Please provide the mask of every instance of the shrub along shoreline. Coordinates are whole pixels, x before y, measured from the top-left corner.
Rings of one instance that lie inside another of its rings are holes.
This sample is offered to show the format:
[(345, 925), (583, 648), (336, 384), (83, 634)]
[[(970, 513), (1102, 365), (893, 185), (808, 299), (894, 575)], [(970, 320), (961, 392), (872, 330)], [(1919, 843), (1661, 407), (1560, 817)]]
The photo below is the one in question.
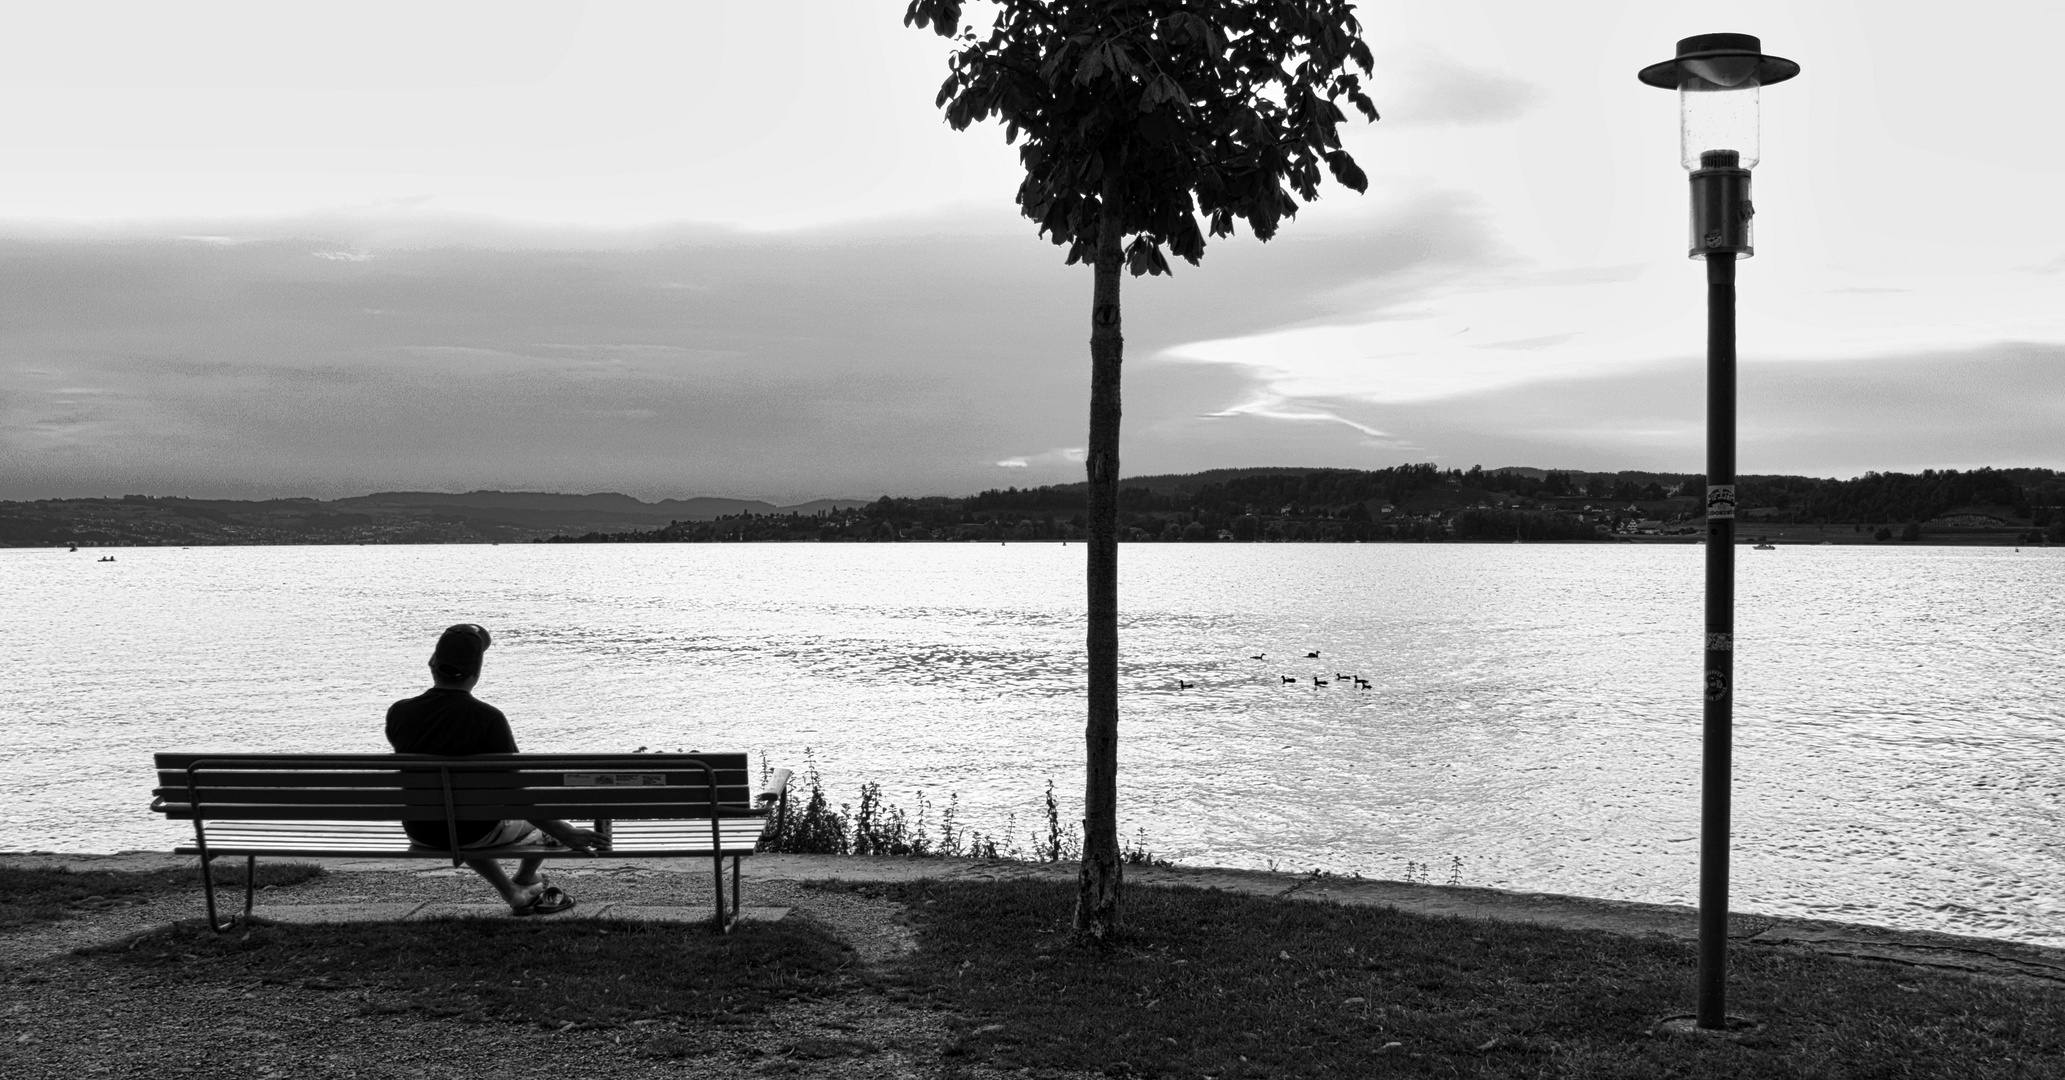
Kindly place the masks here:
[[(1074, 862), (1082, 855), (1080, 827), (1062, 819), (1053, 781), (1048, 780), (1044, 796), (1042, 831), (1029, 834), (1021, 847), (1015, 813), (1002, 828), (988, 832), (969, 827), (962, 817), (957, 793), (950, 793), (945, 804), (936, 804), (921, 790), (917, 792), (915, 812), (887, 800), (879, 782), (864, 782), (857, 803), (831, 804), (812, 754), (806, 747), (803, 770), (793, 778), (774, 840), (762, 850), (783, 854), (871, 855), (922, 858), (972, 858), (1026, 862)], [(1132, 865), (1172, 865), (1147, 849), (1145, 830), (1137, 830), (1134, 839), (1121, 845), (1122, 859)], [(763, 754), (762, 783), (772, 771)]]

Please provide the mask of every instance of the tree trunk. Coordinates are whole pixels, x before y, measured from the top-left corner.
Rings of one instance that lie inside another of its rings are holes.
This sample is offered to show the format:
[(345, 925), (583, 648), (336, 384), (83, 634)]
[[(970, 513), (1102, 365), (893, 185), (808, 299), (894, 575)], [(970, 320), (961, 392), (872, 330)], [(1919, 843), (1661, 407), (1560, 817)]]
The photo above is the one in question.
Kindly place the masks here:
[(1076, 933), (1098, 940), (1108, 939), (1119, 929), (1122, 874), (1116, 823), (1116, 789), (1118, 718), (1118, 654), (1117, 521), (1122, 343), (1120, 316), (1121, 235), (1113, 193), (1107, 190), (1094, 260), (1090, 421), (1086, 466), (1088, 486), (1088, 646), (1085, 813), (1078, 902), (1074, 923)]

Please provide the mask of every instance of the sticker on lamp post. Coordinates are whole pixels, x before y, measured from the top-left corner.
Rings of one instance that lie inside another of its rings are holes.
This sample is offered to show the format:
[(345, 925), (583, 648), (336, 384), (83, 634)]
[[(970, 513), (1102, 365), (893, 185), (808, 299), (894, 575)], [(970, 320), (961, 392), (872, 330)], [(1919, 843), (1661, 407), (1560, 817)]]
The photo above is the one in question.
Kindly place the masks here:
[(1717, 669), (1708, 669), (1705, 673), (1705, 690), (1704, 694), (1707, 701), (1719, 702), (1728, 696), (1728, 677), (1725, 673)]
[(1735, 519), (1737, 506), (1736, 485), (1709, 485), (1706, 490), (1706, 517), (1710, 520)]

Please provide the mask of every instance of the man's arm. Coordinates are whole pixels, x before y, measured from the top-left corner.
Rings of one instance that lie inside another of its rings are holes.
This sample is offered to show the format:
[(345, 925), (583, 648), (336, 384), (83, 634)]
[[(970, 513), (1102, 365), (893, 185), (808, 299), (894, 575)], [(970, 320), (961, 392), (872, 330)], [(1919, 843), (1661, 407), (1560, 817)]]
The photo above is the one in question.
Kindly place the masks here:
[[(532, 819), (528, 823), (547, 834), (567, 848), (593, 856), (601, 849), (606, 849), (607, 843), (601, 835), (593, 830), (578, 828), (558, 819)], [(489, 729), (486, 740), (495, 748), (484, 752), (519, 753), (512, 731), (505, 715), (499, 709), (482, 702), (483, 709), (488, 719)]]
[(609, 847), (601, 834), (591, 829), (579, 828), (564, 821), (553, 819), (530, 820), (531, 825), (548, 834), (564, 846), (591, 856)]

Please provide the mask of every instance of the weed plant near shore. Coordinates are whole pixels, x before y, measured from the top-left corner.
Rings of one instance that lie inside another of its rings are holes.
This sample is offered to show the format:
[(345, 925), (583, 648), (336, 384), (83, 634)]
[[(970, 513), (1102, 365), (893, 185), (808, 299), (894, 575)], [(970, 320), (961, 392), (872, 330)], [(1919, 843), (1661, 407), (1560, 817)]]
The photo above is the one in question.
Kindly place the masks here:
[[(951, 793), (943, 806), (933, 802), (922, 789), (916, 792), (914, 813), (888, 801), (879, 782), (863, 783), (857, 803), (831, 804), (813, 756), (806, 748), (803, 772), (792, 780), (777, 839), (763, 850), (777, 853), (943, 857), (1052, 863), (1073, 862), (1081, 859), (1081, 828), (1072, 820), (1064, 822), (1053, 782), (1047, 781), (1042, 806), (1043, 830), (1027, 834), (1021, 846), (1016, 815), (1009, 815), (1002, 829), (988, 833), (966, 826), (956, 793)], [(1121, 857), (1126, 864), (1169, 868), (1175, 864), (1151, 850), (1145, 829), (1137, 829), (1132, 840), (1122, 842)], [(1432, 884), (1434, 863), (1407, 859), (1401, 880), (1409, 884)], [(1463, 857), (1450, 853), (1444, 885), (1465, 885)], [(762, 783), (773, 771), (763, 754)], [(1315, 868), (1311, 873), (1325, 878), (1336, 875)], [(1267, 870), (1280, 871), (1275, 859), (1268, 859)], [(933, 830), (933, 813), (937, 813), (937, 834)]]
[[(1056, 863), (1077, 861), (1081, 856), (1080, 828), (1072, 821), (1064, 823), (1052, 780), (1047, 783), (1044, 798), (1044, 832), (1028, 835), (1026, 847), (1018, 843), (1016, 815), (1009, 815), (1002, 830), (987, 833), (965, 825), (956, 792), (941, 806), (934, 804), (923, 790), (916, 792), (914, 813), (888, 801), (879, 782), (863, 783), (857, 804), (841, 803), (834, 809), (824, 790), (824, 781), (808, 749), (799, 785), (793, 782), (774, 841), (763, 850), (779, 853), (968, 858)], [(1172, 865), (1149, 851), (1143, 828), (1120, 851), (1125, 862), (1136, 865)], [(764, 783), (771, 770), (763, 755), (762, 770)], [(935, 810), (937, 814), (937, 835), (933, 832)]]

